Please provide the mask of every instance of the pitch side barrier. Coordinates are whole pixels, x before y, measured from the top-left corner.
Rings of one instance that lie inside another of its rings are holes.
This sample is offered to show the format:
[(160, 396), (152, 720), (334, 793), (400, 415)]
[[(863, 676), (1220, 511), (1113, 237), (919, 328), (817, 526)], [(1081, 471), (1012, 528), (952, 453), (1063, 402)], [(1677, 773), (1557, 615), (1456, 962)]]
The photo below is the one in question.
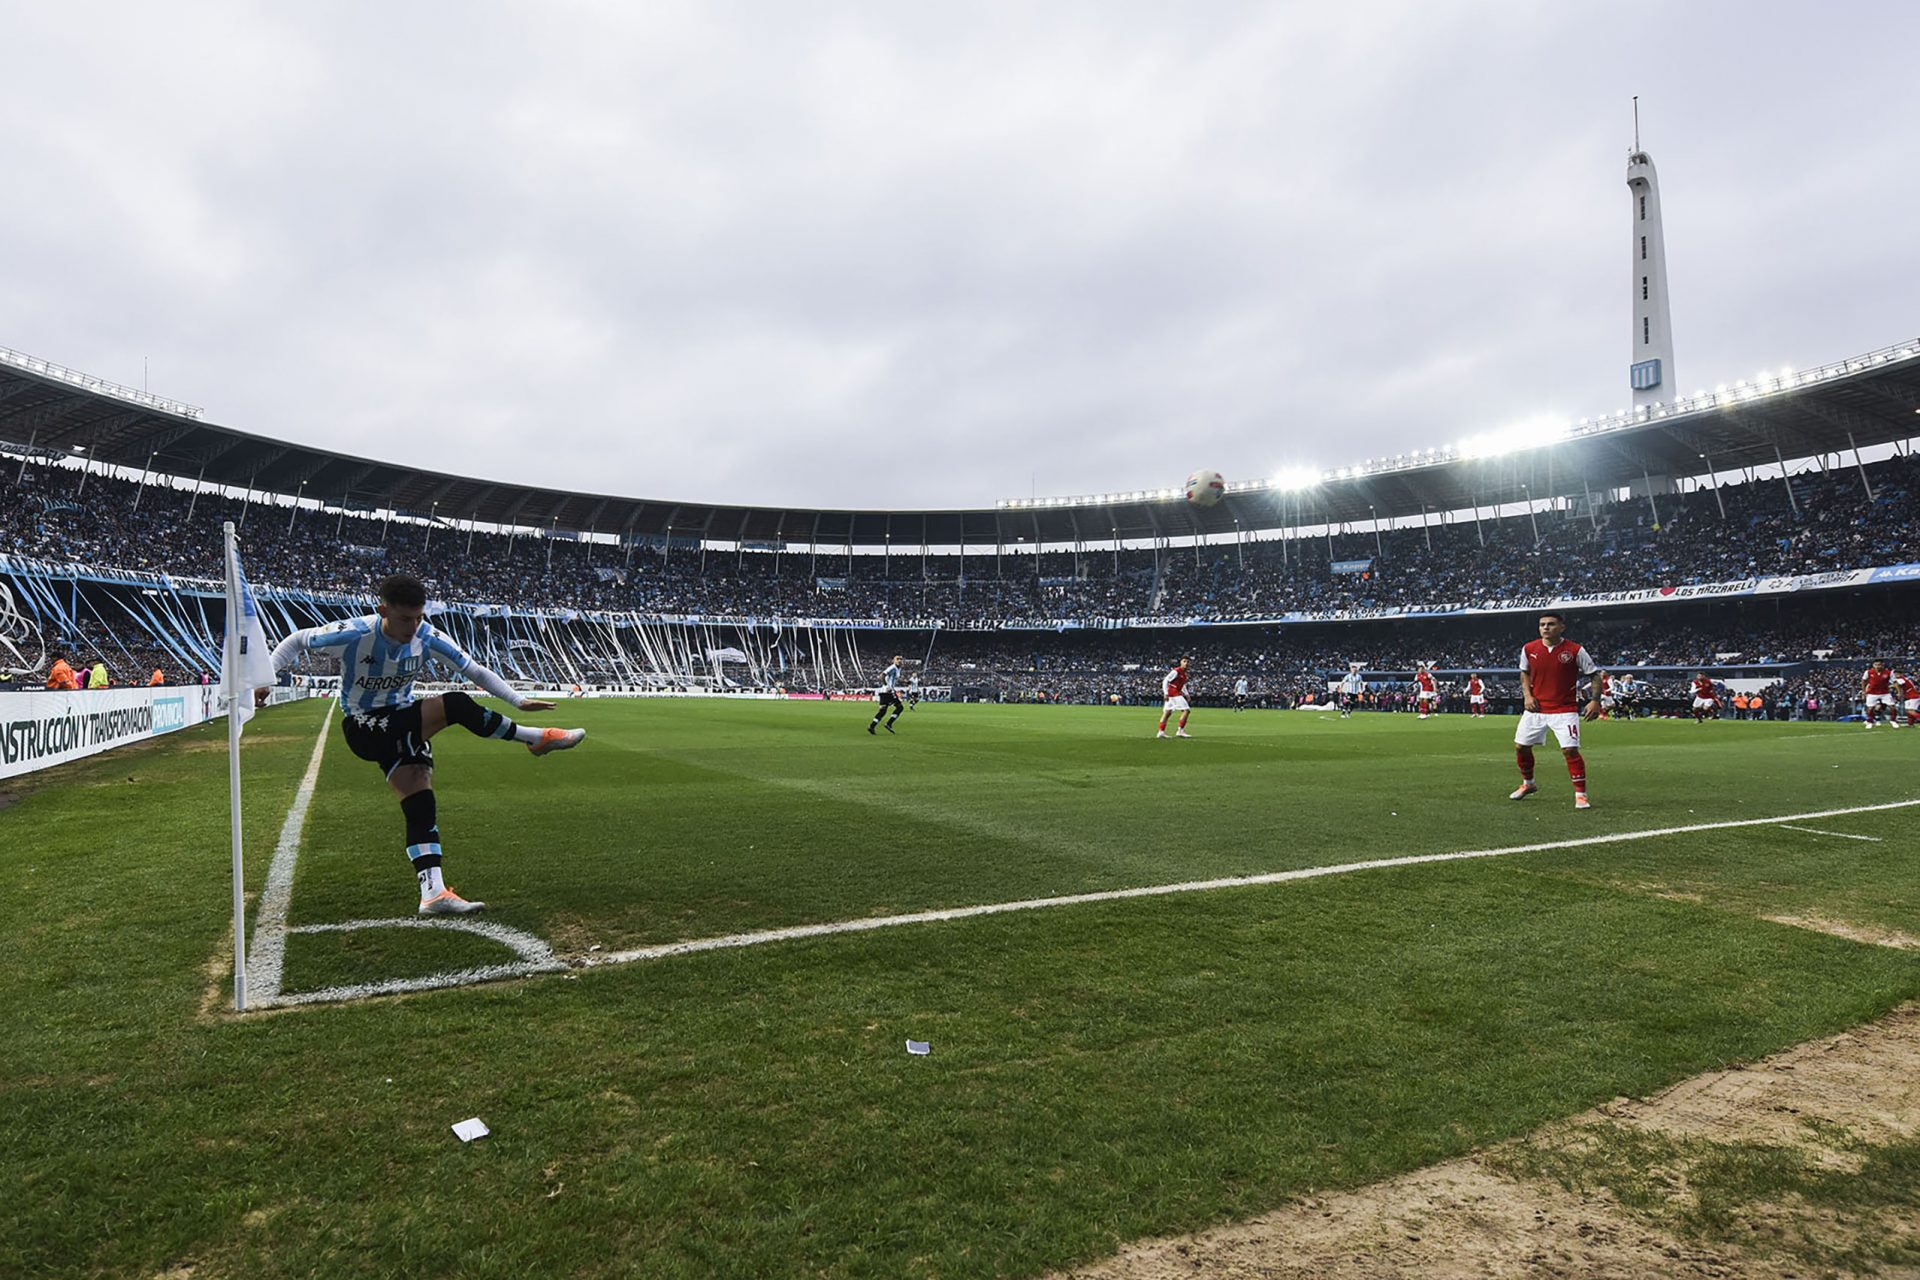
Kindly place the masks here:
[[(226, 698), (217, 685), (131, 688), (76, 691), (35, 691), (0, 693), (0, 780), (20, 776), (226, 716)], [(337, 694), (337, 686), (311, 683), (274, 689), (271, 702), (275, 704)]]

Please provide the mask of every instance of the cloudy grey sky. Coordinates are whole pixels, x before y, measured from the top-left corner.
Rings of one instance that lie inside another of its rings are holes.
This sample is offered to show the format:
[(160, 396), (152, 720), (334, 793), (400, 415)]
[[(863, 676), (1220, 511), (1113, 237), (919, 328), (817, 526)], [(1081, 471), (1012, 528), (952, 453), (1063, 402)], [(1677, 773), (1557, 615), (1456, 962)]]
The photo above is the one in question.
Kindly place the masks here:
[(241, 429), (437, 469), (625, 495), (730, 502), (935, 507), (1176, 483), (1195, 465), (1242, 479), (1444, 443), (1539, 415), (1587, 416), (1627, 405), (1630, 97), (1663, 182), (1680, 390), (1851, 355), (1920, 333), (1920, 185), (1911, 51), (1920, 47), (1920, 5), (1724, 3), (881, 3), (49, 5), (0, 0), (7, 50), (0, 109), (0, 344), (137, 386), (150, 356), (151, 388)]

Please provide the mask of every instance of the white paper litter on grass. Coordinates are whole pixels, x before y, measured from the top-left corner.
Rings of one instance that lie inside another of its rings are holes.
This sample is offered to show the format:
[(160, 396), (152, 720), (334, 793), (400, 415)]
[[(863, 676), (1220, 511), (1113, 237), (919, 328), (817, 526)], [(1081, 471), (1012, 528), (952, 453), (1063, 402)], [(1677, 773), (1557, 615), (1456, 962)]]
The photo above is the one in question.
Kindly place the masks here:
[(922, 1056), (929, 1055), (931, 1051), (930, 1043), (907, 1039), (906, 1048), (909, 1054)]
[(453, 1132), (465, 1143), (488, 1135), (490, 1131), (486, 1124), (477, 1116), (457, 1123), (452, 1126)]

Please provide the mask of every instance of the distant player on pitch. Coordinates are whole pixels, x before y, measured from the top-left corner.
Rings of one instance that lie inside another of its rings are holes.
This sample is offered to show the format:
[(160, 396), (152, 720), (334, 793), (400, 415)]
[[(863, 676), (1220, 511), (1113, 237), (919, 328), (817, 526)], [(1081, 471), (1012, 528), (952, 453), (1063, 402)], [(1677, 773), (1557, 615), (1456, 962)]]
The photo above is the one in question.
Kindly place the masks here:
[(875, 692), (879, 705), (875, 715), (867, 727), (869, 733), (874, 735), (891, 709), (892, 714), (883, 725), (889, 733), (895, 733), (894, 725), (905, 708), (899, 689), (904, 656), (896, 654), (883, 673), (883, 681)]
[(1239, 676), (1236, 681), (1234, 687), (1235, 711), (1239, 712), (1246, 708), (1249, 692), (1249, 680), (1244, 676)]
[(1351, 665), (1349, 671), (1340, 683), (1340, 718), (1349, 718), (1360, 704), (1364, 689), (1361, 667)]
[(1908, 676), (1896, 672), (1893, 676), (1893, 683), (1898, 689), (1905, 715), (1906, 724), (1910, 727), (1920, 726), (1920, 685)]
[(1190, 658), (1182, 657), (1163, 679), (1163, 713), (1159, 721), (1157, 738), (1168, 738), (1166, 728), (1169, 717), (1175, 712), (1180, 713), (1175, 735), (1180, 738), (1192, 738), (1185, 728), (1190, 712), (1190, 704), (1186, 694), (1190, 668)]
[(1475, 718), (1485, 718), (1486, 702), (1485, 685), (1479, 672), (1471, 675), (1467, 688), (1470, 713)]
[(1635, 703), (1639, 695), (1638, 685), (1632, 672), (1623, 672), (1614, 683), (1613, 691), (1616, 705), (1620, 718), (1630, 720), (1635, 717)]
[(1712, 680), (1702, 672), (1695, 672), (1692, 678), (1692, 713), (1697, 724), (1702, 723), (1709, 717), (1717, 718), (1719, 705), (1718, 697)]
[[(1592, 676), (1598, 670), (1591, 656), (1578, 644), (1565, 638), (1565, 619), (1558, 612), (1546, 612), (1538, 620), (1539, 639), (1528, 642), (1521, 650), (1519, 668), (1524, 708), (1515, 740), (1517, 762), (1523, 783), (1509, 798), (1519, 801), (1539, 790), (1534, 781), (1534, 748), (1551, 732), (1561, 747), (1573, 787), (1576, 810), (1590, 809), (1584, 760), (1580, 750), (1581, 711), (1577, 691), (1581, 676)], [(1588, 702), (1583, 714), (1588, 721), (1597, 717), (1600, 709), (1597, 695)]]
[[(522, 711), (552, 711), (553, 702), (528, 699), (424, 619), (426, 588), (418, 578), (391, 574), (378, 584), (379, 606), (374, 614), (292, 633), (277, 646), (271, 658), (276, 671), (286, 668), (303, 651), (336, 650), (341, 664), (342, 732), (354, 756), (378, 764), (399, 800), (405, 821), (406, 849), (419, 885), (419, 915), (463, 915), (483, 910), (485, 903), (463, 899), (444, 884), (430, 739), (453, 723), (480, 737), (524, 742), (536, 756), (577, 746), (586, 730), (520, 726), (459, 690), (416, 700), (412, 687), (435, 658), (461, 676)], [(272, 690), (257, 689), (255, 702), (264, 705)]]
[(1893, 675), (1885, 659), (1875, 659), (1863, 677), (1864, 727), (1869, 728), (1874, 726), (1876, 708), (1883, 708), (1887, 722), (1894, 728), (1902, 727), (1897, 715), (1892, 685)]
[(1419, 719), (1426, 719), (1438, 710), (1438, 691), (1431, 663), (1417, 665), (1415, 675), (1417, 687), (1416, 700)]

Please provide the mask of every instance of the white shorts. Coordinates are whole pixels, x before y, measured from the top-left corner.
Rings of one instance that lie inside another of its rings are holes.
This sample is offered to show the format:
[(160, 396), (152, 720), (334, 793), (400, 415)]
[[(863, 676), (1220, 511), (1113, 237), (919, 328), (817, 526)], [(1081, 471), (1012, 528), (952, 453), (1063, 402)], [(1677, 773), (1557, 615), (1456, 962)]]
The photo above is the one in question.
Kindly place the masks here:
[(1692, 702), (1692, 708), (1699, 710), (1711, 710), (1717, 707), (1717, 699), (1705, 697), (1695, 697)]
[(1920, 714), (1920, 698), (1906, 699), (1903, 705), (1906, 712)]
[(1190, 710), (1189, 700), (1183, 695), (1175, 695), (1165, 699), (1163, 712), (1172, 712), (1176, 711), (1185, 712)]
[(1894, 695), (1890, 694), (1870, 694), (1865, 694), (1865, 703), (1866, 707), (1883, 706), (1891, 707), (1895, 705)]
[(1605, 695), (1600, 700), (1600, 704), (1603, 709), (1612, 709), (1615, 705), (1615, 698), (1611, 695)]
[(1484, 705), (1486, 701), (1485, 695), (1470, 695), (1469, 699), (1470, 705)]
[(1418, 700), (1423, 702), (1437, 700), (1438, 695), (1436, 691), (1420, 691), (1417, 695)]
[(1537, 712), (1523, 712), (1515, 738), (1515, 746), (1532, 746), (1544, 743), (1550, 730), (1563, 749), (1579, 748), (1580, 716), (1578, 712), (1547, 713)]

